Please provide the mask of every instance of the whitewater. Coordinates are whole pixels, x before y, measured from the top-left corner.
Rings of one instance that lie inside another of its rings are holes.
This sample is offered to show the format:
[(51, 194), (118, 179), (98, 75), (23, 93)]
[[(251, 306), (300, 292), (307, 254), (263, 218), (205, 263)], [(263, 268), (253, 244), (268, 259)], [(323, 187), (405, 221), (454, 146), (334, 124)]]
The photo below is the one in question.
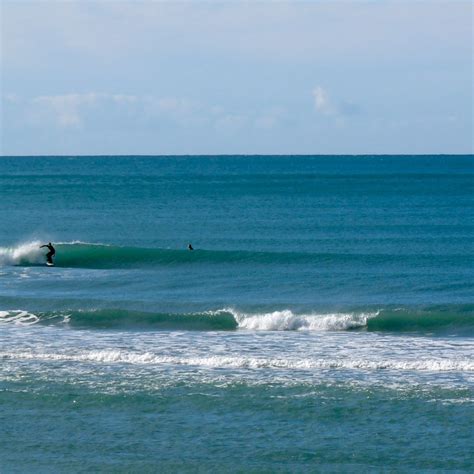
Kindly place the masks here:
[[(223, 472), (471, 472), (474, 413), (474, 200), (473, 196), (474, 158), (470, 156), (433, 156), (229, 157), (5, 157), (0, 159), (0, 405), (0, 472), (116, 472), (118, 464), (126, 472), (187, 472), (206, 471)], [(55, 267), (46, 267), (43, 245), (51, 241), (56, 248)]]

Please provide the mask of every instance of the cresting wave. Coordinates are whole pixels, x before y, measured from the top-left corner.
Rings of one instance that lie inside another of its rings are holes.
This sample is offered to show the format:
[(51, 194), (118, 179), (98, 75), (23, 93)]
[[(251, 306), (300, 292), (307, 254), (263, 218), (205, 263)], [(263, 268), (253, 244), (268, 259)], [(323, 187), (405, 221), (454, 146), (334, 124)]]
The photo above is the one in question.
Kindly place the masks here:
[(60, 325), (73, 328), (97, 329), (174, 330), (228, 331), (237, 330), (268, 331), (346, 331), (353, 330), (407, 332), (447, 332), (451, 334), (474, 335), (474, 307), (470, 305), (461, 305), (423, 309), (409, 308), (389, 308), (373, 310), (331, 313), (314, 312), (303, 314), (296, 313), (288, 309), (270, 312), (252, 313), (244, 312), (229, 308), (193, 313), (156, 313), (119, 309), (74, 310), (70, 311), (31, 312), (19, 310), (0, 311), (0, 323), (31, 326), (35, 324), (50, 325)]
[(380, 370), (425, 371), (454, 371), (467, 372), (474, 371), (474, 361), (466, 359), (459, 359), (455, 360), (445, 359), (403, 360), (389, 360), (375, 361), (363, 359), (296, 359), (226, 356), (195, 357), (164, 356), (148, 352), (134, 352), (113, 350), (84, 351), (75, 354), (65, 353), (8, 352), (0, 352), (0, 359), (9, 360), (22, 360), (63, 361), (94, 363), (118, 363), (148, 365), (173, 365), (196, 366), (210, 368), (265, 369), (309, 370), (313, 369)]
[[(136, 268), (157, 265), (173, 265), (199, 263), (212, 264), (227, 263), (282, 264), (308, 264), (327, 263), (332, 262), (350, 265), (356, 262), (374, 263), (406, 260), (411, 262), (415, 259), (420, 262), (425, 260), (429, 265), (434, 258), (430, 255), (353, 254), (290, 252), (275, 252), (228, 250), (210, 250), (198, 249), (191, 252), (186, 249), (171, 249), (126, 247), (97, 243), (88, 243), (77, 241), (59, 243), (55, 245), (57, 252), (54, 260), (57, 267), (102, 269), (125, 268)], [(35, 241), (12, 247), (0, 247), (0, 266), (33, 266), (45, 264), (45, 249), (40, 249), (41, 241)], [(451, 261), (455, 259), (466, 259), (460, 255), (438, 257), (437, 262), (445, 258)]]
[(267, 313), (251, 314), (240, 312), (230, 308), (219, 309), (219, 310), (196, 313), (156, 313), (111, 309), (44, 312), (33, 313), (21, 310), (7, 311), (0, 311), (0, 323), (11, 323), (21, 325), (44, 324), (60, 324), (72, 327), (97, 328), (101, 329), (114, 328), (206, 330), (234, 330), (239, 329), (277, 331), (308, 330), (331, 331), (355, 329), (364, 327), (370, 317), (374, 317), (377, 313), (294, 314), (291, 310), (276, 311)]

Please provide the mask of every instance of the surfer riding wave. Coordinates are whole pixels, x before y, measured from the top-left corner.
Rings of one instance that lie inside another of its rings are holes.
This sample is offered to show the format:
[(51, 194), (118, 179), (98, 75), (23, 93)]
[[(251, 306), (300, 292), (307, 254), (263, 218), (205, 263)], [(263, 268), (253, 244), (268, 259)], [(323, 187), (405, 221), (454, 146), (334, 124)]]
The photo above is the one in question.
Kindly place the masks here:
[(53, 256), (54, 256), (56, 252), (51, 242), (48, 242), (50, 243), (40, 246), (40, 248), (48, 248), (49, 250), (50, 251), (46, 254), (46, 258), (47, 264), (53, 265)]

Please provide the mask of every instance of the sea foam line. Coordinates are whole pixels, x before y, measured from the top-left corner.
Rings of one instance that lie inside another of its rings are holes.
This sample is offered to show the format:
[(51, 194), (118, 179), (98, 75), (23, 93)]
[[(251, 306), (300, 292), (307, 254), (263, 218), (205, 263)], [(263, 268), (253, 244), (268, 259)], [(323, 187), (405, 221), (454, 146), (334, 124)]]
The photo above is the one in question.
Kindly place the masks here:
[(474, 361), (467, 359), (385, 360), (379, 361), (373, 361), (362, 359), (336, 359), (332, 360), (324, 359), (308, 359), (296, 360), (277, 358), (231, 357), (227, 356), (195, 357), (162, 356), (149, 352), (141, 353), (112, 350), (82, 352), (74, 354), (22, 352), (0, 352), (0, 359), (7, 360), (63, 361), (83, 363), (117, 363), (147, 365), (170, 365), (195, 366), (209, 368), (307, 370), (396, 370), (400, 371), (469, 372), (474, 371)]

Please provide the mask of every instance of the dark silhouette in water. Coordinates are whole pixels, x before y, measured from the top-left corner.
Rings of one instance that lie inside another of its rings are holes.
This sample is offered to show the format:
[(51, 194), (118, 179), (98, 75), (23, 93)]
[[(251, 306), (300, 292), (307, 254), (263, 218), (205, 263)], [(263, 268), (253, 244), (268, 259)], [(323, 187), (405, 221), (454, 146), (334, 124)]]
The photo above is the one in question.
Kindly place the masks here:
[(190, 251), (194, 250), (194, 249), (191, 244), (191, 242), (188, 246), (188, 248)]
[(49, 243), (44, 245), (40, 246), (40, 248), (45, 248), (45, 247), (49, 249), (49, 251), (46, 255), (46, 257), (47, 263), (52, 264), (53, 264), (53, 260), (52, 258), (55, 254), (56, 253), (55, 249), (51, 243), (50, 241)]

